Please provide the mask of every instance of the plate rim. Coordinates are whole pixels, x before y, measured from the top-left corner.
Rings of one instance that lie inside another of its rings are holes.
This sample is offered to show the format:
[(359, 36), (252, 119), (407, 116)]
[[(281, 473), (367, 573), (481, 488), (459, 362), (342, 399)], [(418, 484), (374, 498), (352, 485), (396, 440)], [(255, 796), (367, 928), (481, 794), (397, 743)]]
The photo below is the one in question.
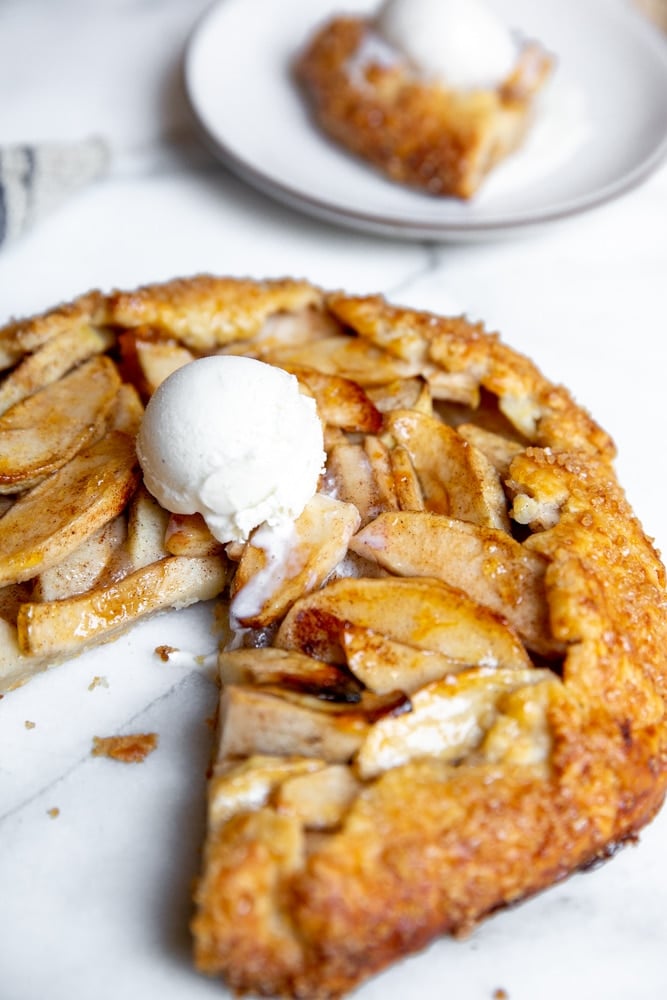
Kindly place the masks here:
[[(279, 180), (269, 172), (259, 169), (210, 128), (200, 107), (192, 80), (199, 41), (215, 19), (216, 12), (226, 6), (231, 0), (213, 0), (196, 21), (186, 40), (181, 61), (181, 74), (185, 99), (202, 140), (220, 162), (236, 176), (264, 195), (310, 217), (358, 231), (412, 240), (467, 240), (493, 239), (508, 233), (519, 235), (555, 222), (563, 221), (600, 207), (634, 190), (657, 170), (667, 158), (667, 125), (651, 151), (630, 170), (624, 171), (614, 180), (585, 194), (566, 200), (559, 206), (543, 210), (525, 210), (487, 219), (464, 221), (445, 221), (411, 220), (386, 213), (369, 213), (332, 202)], [(634, 29), (657, 58), (663, 62), (667, 83), (667, 45), (661, 38), (658, 31), (636, 10), (617, 3), (615, 13), (634, 24)]]

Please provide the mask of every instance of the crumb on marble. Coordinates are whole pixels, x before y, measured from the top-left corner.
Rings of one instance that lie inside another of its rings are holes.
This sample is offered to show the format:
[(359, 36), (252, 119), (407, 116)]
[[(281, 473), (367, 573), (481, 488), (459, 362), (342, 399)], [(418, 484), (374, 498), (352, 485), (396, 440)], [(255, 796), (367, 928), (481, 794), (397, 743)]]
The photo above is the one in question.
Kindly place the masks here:
[(144, 733), (105, 737), (93, 737), (93, 744), (92, 755), (108, 757), (123, 763), (136, 763), (143, 762), (148, 755), (156, 749), (158, 742), (158, 735), (154, 733)]
[(161, 645), (155, 648), (156, 655), (164, 662), (168, 662), (171, 654), (179, 651), (177, 648), (169, 645)]
[(49, 809), (48, 808), (47, 813), (51, 819), (59, 818), (58, 817), (60, 814), (60, 809), (57, 807), (53, 807)]
[(103, 687), (108, 688), (109, 686), (107, 678), (104, 676), (100, 676), (96, 675), (88, 686), (88, 690), (91, 691), (98, 687)]
[(33, 721), (29, 720), (25, 720), (24, 725), (27, 730), (31, 730), (35, 728), (36, 728), (36, 723)]

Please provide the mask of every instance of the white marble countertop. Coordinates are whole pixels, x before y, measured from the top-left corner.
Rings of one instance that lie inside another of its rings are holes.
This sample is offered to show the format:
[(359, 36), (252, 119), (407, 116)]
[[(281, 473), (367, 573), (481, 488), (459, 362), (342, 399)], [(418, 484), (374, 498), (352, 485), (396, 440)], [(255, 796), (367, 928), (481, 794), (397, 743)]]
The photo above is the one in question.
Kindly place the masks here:
[[(531, 355), (551, 378), (566, 383), (617, 441), (619, 477), (648, 532), (667, 551), (664, 383), (667, 366), (667, 166), (617, 201), (523, 239), (467, 246), (390, 241), (346, 231), (302, 217), (254, 192), (221, 168), (198, 143), (180, 85), (183, 43), (206, 4), (200, 0), (6, 0), (0, 6), (0, 141), (76, 140), (101, 133), (114, 149), (110, 172), (0, 253), (0, 321), (34, 312), (93, 287), (126, 287), (201, 271), (257, 277), (300, 275), (326, 287), (382, 292), (396, 301), (441, 312), (464, 311)], [(145, 624), (132, 635), (40, 676), (0, 702), (0, 996), (5, 1000), (116, 1000), (120, 997), (195, 1000), (226, 996), (225, 990), (195, 973), (190, 964), (189, 895), (203, 832), (205, 775), (216, 689), (200, 669), (163, 664), (151, 652), (160, 641), (205, 653), (214, 645), (205, 610), (193, 609)], [(664, 849), (667, 817), (663, 812), (632, 846), (594, 873), (578, 875), (539, 897), (491, 920), (464, 942), (441, 942), (360, 989), (359, 999), (412, 997), (490, 1000), (501, 987), (511, 1000), (656, 1000), (667, 995), (667, 868)], [(131, 767), (89, 756), (92, 736), (143, 730), (159, 732), (160, 747), (142, 766)], [(89, 689), (94, 676), (106, 677), (106, 685)]]

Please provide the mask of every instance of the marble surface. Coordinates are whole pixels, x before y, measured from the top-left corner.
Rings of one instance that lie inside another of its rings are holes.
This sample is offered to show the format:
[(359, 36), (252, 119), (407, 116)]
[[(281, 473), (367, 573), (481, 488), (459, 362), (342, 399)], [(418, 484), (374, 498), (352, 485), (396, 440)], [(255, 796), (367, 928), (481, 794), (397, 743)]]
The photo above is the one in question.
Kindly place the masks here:
[[(78, 139), (91, 134), (105, 135), (114, 150), (110, 172), (0, 253), (0, 320), (33, 312), (94, 286), (109, 289), (203, 271), (260, 277), (290, 274), (354, 291), (381, 291), (395, 301), (443, 312), (464, 311), (533, 356), (550, 377), (567, 384), (617, 440), (619, 477), (648, 532), (667, 551), (664, 381), (667, 359), (665, 275), (667, 271), (667, 167), (656, 171), (641, 187), (604, 207), (519, 240), (473, 246), (409, 243), (359, 235), (301, 217), (250, 190), (220, 167), (198, 143), (180, 86), (183, 43), (206, 5), (198, 0), (4, 0), (0, 7), (0, 131), (3, 142)], [(0, 997), (7, 1000), (116, 1000), (120, 997), (200, 1000), (228, 994), (193, 971), (190, 963), (189, 894), (203, 832), (204, 773), (210, 750), (216, 687), (194, 660), (181, 666), (161, 663), (152, 652), (162, 642), (205, 654), (215, 645), (206, 608), (155, 619), (114, 643), (42, 675), (0, 702)], [(581, 875), (488, 922), (464, 942), (442, 941), (361, 988), (358, 1000), (412, 997), (490, 1000), (501, 987), (510, 999), (657, 1000), (667, 994), (667, 868), (664, 857), (667, 815), (663, 812), (633, 845), (597, 871)], [(89, 755), (93, 736), (145, 730), (159, 732), (159, 748), (142, 766), (125, 766)]]

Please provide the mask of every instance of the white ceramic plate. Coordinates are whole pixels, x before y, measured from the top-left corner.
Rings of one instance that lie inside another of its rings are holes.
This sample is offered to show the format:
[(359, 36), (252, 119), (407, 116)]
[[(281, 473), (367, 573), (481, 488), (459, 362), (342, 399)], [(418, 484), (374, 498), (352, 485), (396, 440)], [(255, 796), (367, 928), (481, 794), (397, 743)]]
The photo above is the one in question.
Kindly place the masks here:
[(350, 227), (395, 236), (423, 239), (488, 239), (578, 213), (620, 195), (643, 180), (660, 161), (667, 150), (667, 48), (657, 31), (625, 2), (611, 0), (495, 0), (506, 23), (541, 42), (558, 58), (557, 70), (543, 98), (538, 119), (523, 149), (497, 168), (472, 203), (429, 197), (392, 183), (324, 138), (310, 122), (303, 102), (290, 77), (290, 62), (315, 25), (334, 12), (375, 10), (376, 0), (221, 0), (210, 9), (190, 38), (185, 57), (185, 84), (194, 114), (217, 155), (229, 168), (260, 190), (304, 212)]

